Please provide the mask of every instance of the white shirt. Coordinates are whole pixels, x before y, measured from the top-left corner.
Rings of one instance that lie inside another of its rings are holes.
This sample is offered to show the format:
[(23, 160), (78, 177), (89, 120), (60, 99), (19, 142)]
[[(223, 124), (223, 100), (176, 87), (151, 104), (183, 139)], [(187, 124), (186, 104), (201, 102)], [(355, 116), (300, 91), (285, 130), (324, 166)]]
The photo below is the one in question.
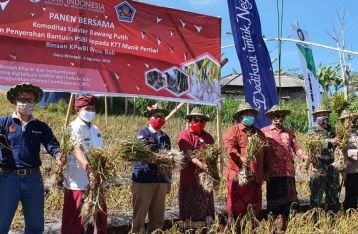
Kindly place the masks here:
[(3, 2), (0, 3), (1, 10), (4, 11), (10, 0)]
[[(71, 141), (73, 145), (81, 145), (86, 153), (89, 149), (94, 148), (101, 148), (103, 145), (103, 141), (100, 130), (92, 123), (89, 128), (87, 124), (78, 117), (70, 123), (68, 129), (71, 135)], [(86, 190), (88, 185), (88, 179), (87, 174), (79, 165), (74, 155), (71, 153), (68, 158), (68, 162), (66, 172), (64, 185), (67, 189), (74, 190)]]

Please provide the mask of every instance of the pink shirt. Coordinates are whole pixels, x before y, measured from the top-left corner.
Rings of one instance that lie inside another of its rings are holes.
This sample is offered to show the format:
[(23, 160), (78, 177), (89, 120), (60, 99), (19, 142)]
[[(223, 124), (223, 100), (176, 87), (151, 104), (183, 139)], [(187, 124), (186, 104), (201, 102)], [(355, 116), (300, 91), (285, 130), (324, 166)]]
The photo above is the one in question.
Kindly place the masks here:
[(269, 141), (270, 148), (269, 153), (270, 173), (270, 177), (285, 177), (283, 176), (293, 177), (295, 176), (294, 155), (296, 155), (301, 161), (305, 158), (304, 154), (297, 141), (294, 133), (291, 129), (284, 128), (280, 130), (276, 128), (272, 125), (271, 125), (261, 129)]

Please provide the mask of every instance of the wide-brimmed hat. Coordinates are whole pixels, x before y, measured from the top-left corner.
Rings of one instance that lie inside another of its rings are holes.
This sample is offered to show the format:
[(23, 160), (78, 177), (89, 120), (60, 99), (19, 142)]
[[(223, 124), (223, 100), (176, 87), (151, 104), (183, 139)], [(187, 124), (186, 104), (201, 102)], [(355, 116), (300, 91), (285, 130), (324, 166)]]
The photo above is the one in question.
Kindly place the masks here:
[(338, 119), (353, 118), (357, 118), (357, 113), (352, 112), (349, 110), (343, 110), (341, 114)]
[(164, 114), (166, 117), (169, 113), (169, 111), (165, 109), (158, 103), (155, 104), (147, 107), (147, 111), (143, 114), (147, 117), (150, 117), (156, 113), (164, 113)]
[(233, 119), (235, 119), (236, 120), (240, 114), (241, 115), (243, 112), (248, 111), (253, 111), (255, 116), (257, 116), (259, 112), (258, 110), (253, 108), (250, 104), (245, 102), (246, 103), (242, 103), (239, 107), (237, 111), (233, 114)]
[(20, 94), (25, 92), (28, 93), (33, 93), (35, 97), (35, 101), (36, 103), (40, 101), (42, 99), (43, 95), (43, 91), (40, 87), (32, 85), (33, 84), (27, 83), (24, 83), (16, 85), (14, 87), (10, 88), (10, 89), (7, 93), (7, 98), (11, 103), (15, 103), (16, 101), (16, 100)]
[(187, 120), (189, 120), (193, 118), (194, 117), (199, 117), (205, 120), (206, 121), (211, 121), (211, 119), (209, 115), (205, 114), (202, 113), (200, 109), (201, 108), (196, 107), (189, 113), (191, 114), (187, 114), (184, 118)]
[(328, 114), (332, 112), (325, 106), (318, 106), (317, 109), (311, 114), (314, 116), (320, 113), (326, 113)]
[(290, 114), (291, 112), (290, 110), (282, 109), (279, 105), (275, 105), (273, 106), (272, 106), (270, 110), (268, 110), (265, 114), (266, 117), (271, 118), (274, 116), (281, 115), (286, 116)]

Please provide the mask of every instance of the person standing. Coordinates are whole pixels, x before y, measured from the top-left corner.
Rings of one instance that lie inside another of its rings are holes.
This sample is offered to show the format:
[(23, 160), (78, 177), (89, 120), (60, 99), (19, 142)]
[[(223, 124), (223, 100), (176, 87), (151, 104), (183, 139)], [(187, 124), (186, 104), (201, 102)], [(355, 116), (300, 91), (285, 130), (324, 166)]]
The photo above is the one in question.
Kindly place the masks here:
[[(232, 117), (237, 123), (227, 129), (224, 135), (224, 143), (227, 153), (227, 168), (226, 172), (228, 196), (227, 205), (228, 214), (229, 218), (229, 222), (232, 222), (232, 218), (236, 219), (246, 214), (249, 205), (251, 205), (256, 215), (256, 216), (260, 215), (262, 203), (262, 188), (261, 188), (264, 177), (268, 172), (268, 165), (264, 161), (266, 158), (264, 149), (259, 152), (255, 155), (256, 159), (248, 162), (245, 156), (249, 138), (254, 134), (258, 134), (259, 138), (266, 139), (262, 131), (253, 126), (255, 118), (259, 112), (248, 103), (243, 103)], [(241, 185), (240, 186), (237, 180), (238, 172), (244, 168), (242, 167), (247, 167), (252, 175), (247, 184)]]
[(44, 189), (42, 176), (40, 170), (41, 163), (40, 156), (40, 148), (41, 144), (45, 147), (46, 151), (56, 159), (58, 164), (63, 164), (60, 160), (60, 151), (59, 144), (54, 135), (50, 127), (45, 123), (35, 118), (32, 114), (35, 104), (41, 100), (43, 93), (42, 89), (29, 83), (23, 83), (15, 86), (7, 92), (7, 98), (15, 107), (15, 112), (10, 116), (0, 118), (0, 140), (1, 144), (0, 165), (0, 234), (8, 233), (13, 218), (18, 207), (18, 203), (21, 202), (23, 209), (25, 225), (24, 233), (43, 233), (44, 229)]
[[(166, 195), (170, 190), (171, 179), (166, 176), (159, 173), (157, 165), (142, 161), (138, 161), (133, 164), (132, 182), (133, 208), (132, 233), (145, 233), (145, 219), (148, 213), (149, 224), (147, 229), (149, 233), (157, 229), (161, 229), (164, 224), (165, 201)], [(158, 103), (150, 107), (149, 107), (145, 115), (148, 119), (148, 126), (139, 130), (136, 135), (138, 141), (150, 147), (152, 151), (157, 152), (160, 150), (171, 150), (171, 144), (169, 136), (161, 130), (165, 123), (165, 118), (168, 114), (168, 110), (164, 109)]]
[(184, 154), (185, 167), (180, 171), (179, 196), (179, 219), (185, 221), (190, 221), (190, 223), (197, 223), (209, 225), (214, 219), (214, 214), (215, 210), (214, 205), (214, 198), (213, 191), (207, 191), (200, 185), (199, 174), (208, 170), (208, 165), (198, 159), (193, 153), (196, 149), (204, 148), (215, 143), (212, 136), (204, 130), (206, 123), (210, 121), (210, 117), (201, 113), (201, 112), (198, 108), (194, 108), (191, 113), (185, 116), (185, 119), (189, 122), (189, 127), (180, 133), (177, 140), (179, 148)]
[(287, 219), (291, 208), (296, 209), (298, 205), (298, 201), (295, 180), (295, 175), (294, 156), (296, 155), (300, 160), (304, 160), (305, 156), (302, 149), (298, 144), (296, 137), (293, 131), (284, 127), (284, 121), (287, 115), (288, 115), (292, 112), (288, 110), (282, 109), (277, 105), (274, 105), (270, 110), (265, 113), (265, 116), (269, 118), (272, 122), (272, 124), (261, 129), (268, 140), (269, 144), (269, 149), (268, 154), (270, 169), (269, 178), (266, 184), (266, 189), (267, 207), (268, 211), (272, 212), (275, 218), (279, 219), (278, 222), (283, 224), (282, 229), (285, 229)]
[(352, 112), (348, 110), (344, 110), (340, 115), (339, 120), (343, 121), (349, 118), (352, 120), (353, 127), (349, 140), (347, 151), (348, 160), (348, 164), (345, 173), (345, 179), (344, 183), (345, 189), (345, 199), (343, 203), (344, 209), (357, 209), (358, 195), (358, 188), (357, 184), (358, 180), (358, 135), (356, 125), (357, 118), (357, 114)]
[(316, 161), (312, 163), (313, 170), (313, 174), (310, 180), (309, 186), (311, 195), (310, 196), (310, 203), (312, 207), (321, 207), (321, 202), (325, 192), (325, 203), (326, 209), (334, 211), (338, 211), (340, 207), (339, 196), (338, 198), (339, 190), (339, 174), (338, 170), (331, 165), (334, 161), (334, 148), (340, 144), (339, 140), (335, 136), (334, 130), (328, 123), (329, 113), (332, 112), (323, 106), (321, 106), (311, 115), (316, 119), (317, 125), (313, 127), (308, 131), (307, 135), (315, 135), (319, 136), (322, 141), (323, 148), (321, 154), (317, 156)]
[(75, 110), (77, 114), (77, 118), (70, 123), (68, 129), (73, 149), (68, 158), (68, 165), (66, 169), (64, 185), (65, 189), (64, 194), (64, 204), (62, 218), (62, 228), (61, 233), (66, 234), (73, 234), (90, 233), (93, 227), (93, 233), (107, 233), (107, 211), (106, 203), (100, 204), (101, 210), (98, 214), (97, 219), (92, 227), (90, 224), (86, 229), (80, 214), (81, 212), (82, 199), (89, 185), (94, 178), (91, 174), (91, 167), (87, 158), (86, 153), (92, 148), (99, 149), (103, 147), (103, 139), (100, 131), (97, 126), (93, 124), (96, 112), (95, 110), (96, 98), (92, 95), (81, 95), (75, 102)]

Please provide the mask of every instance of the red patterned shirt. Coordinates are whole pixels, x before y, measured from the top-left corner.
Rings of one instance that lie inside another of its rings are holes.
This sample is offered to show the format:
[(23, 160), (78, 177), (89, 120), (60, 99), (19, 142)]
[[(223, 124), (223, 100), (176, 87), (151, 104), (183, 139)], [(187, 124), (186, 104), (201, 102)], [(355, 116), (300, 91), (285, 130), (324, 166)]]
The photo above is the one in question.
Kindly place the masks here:
[(196, 150), (207, 146), (205, 145), (210, 145), (214, 144), (214, 140), (212, 136), (208, 133), (204, 131), (200, 134), (195, 133), (189, 128), (179, 134), (178, 139), (178, 145), (180, 150), (184, 152), (185, 156), (186, 166), (181, 170), (180, 177), (180, 183), (194, 187), (199, 187), (199, 173), (203, 171), (197, 166), (193, 163), (192, 163), (190, 159), (190, 155), (187, 155), (187, 152)]
[(302, 161), (305, 157), (305, 156), (297, 141), (294, 133), (292, 130), (285, 128), (281, 129), (277, 129), (274, 125), (271, 125), (261, 129), (269, 141), (270, 148), (269, 152), (270, 172), (270, 177), (285, 177), (283, 176), (293, 177), (295, 176), (294, 159), (294, 154)]

